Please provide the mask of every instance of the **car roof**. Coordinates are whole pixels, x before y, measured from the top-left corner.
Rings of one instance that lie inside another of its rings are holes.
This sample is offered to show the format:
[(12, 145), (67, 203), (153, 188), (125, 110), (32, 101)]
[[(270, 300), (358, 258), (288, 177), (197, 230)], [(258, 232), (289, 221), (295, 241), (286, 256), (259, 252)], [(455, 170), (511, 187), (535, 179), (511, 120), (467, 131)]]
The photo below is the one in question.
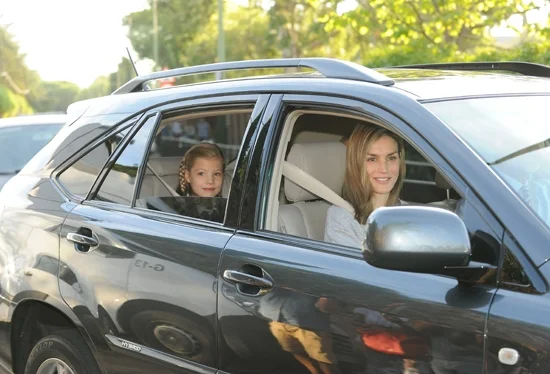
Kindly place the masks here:
[(550, 78), (542, 78), (515, 74), (495, 72), (463, 71), (420, 69), (406, 69), (386, 68), (377, 71), (393, 79), (395, 83), (394, 87), (408, 92), (416, 96), (420, 100), (447, 99), (463, 97), (528, 94), (550, 94)]
[(26, 115), (14, 117), (4, 118), (0, 119), (0, 127), (24, 126), (58, 124), (65, 124), (69, 117), (67, 114), (59, 114), (48, 114)]
[[(370, 69), (358, 65), (346, 66), (342, 75), (342, 61), (331, 61), (331, 59), (313, 59), (329, 65), (326, 76), (317, 72), (305, 74), (258, 76), (234, 79), (225, 79), (142, 91), (140, 87), (142, 83), (165, 76), (179, 76), (175, 73), (199, 69), (204, 69), (217, 64), (177, 69), (165, 72), (158, 72), (145, 76), (136, 77), (111, 95), (82, 101), (71, 105), (68, 110), (68, 114), (85, 113), (84, 117), (113, 113), (136, 113), (152, 107), (177, 100), (223, 94), (234, 95), (240, 94), (283, 93), (299, 92), (303, 93), (338, 94), (356, 92), (366, 85), (396, 90), (420, 101), (501, 95), (550, 95), (550, 78), (544, 77), (550, 73), (550, 68), (542, 65), (536, 66), (544, 71), (538, 77), (506, 72), (494, 69), (490, 72), (465, 70), (447, 70), (422, 67), (401, 67)], [(360, 75), (345, 74), (355, 70), (356, 68)], [(527, 65), (530, 69), (534, 64), (524, 63), (510, 63)], [(254, 64), (255, 61), (238, 63)], [(265, 64), (266, 60), (259, 61)]]

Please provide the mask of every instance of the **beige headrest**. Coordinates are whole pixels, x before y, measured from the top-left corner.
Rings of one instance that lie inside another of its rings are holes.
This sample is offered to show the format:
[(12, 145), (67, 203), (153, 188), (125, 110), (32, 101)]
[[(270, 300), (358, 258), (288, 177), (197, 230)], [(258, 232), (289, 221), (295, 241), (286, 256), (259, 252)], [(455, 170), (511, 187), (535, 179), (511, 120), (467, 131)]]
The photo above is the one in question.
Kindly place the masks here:
[[(287, 159), (287, 161), (317, 179), (337, 194), (341, 196), (345, 173), (346, 157), (346, 146), (339, 142), (315, 142), (311, 143), (301, 143), (293, 145)], [(319, 198), (287, 179), (285, 179), (284, 186), (285, 195), (288, 200), (292, 202), (296, 202), (316, 199)]]

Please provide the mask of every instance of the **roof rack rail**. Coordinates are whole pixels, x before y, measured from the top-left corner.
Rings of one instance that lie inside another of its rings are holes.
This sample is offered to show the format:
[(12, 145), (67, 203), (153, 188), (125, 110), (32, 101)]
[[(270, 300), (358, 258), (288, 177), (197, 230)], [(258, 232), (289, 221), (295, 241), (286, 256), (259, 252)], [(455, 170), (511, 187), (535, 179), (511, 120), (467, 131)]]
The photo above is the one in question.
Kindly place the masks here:
[(169, 78), (173, 77), (233, 70), (275, 68), (299, 68), (301, 67), (310, 68), (317, 71), (328, 78), (337, 78), (361, 81), (378, 84), (386, 86), (390, 86), (394, 84), (393, 80), (378, 72), (358, 64), (352, 62), (335, 59), (325, 58), (290, 58), (286, 59), (271, 59), (227, 62), (202, 65), (156, 72), (146, 75), (136, 77), (131, 80), (113, 92), (112, 95), (134, 92), (138, 92), (143, 90), (144, 83), (154, 80)]
[(441, 63), (431, 64), (409, 65), (396, 66), (391, 68), (401, 68), (424, 69), (447, 70), (483, 71), (488, 71), (492, 70), (501, 71), (508, 71), (518, 73), (529, 76), (544, 77), (550, 77), (550, 66), (535, 63), (511, 61), (509, 62), (482, 62), (460, 63)]

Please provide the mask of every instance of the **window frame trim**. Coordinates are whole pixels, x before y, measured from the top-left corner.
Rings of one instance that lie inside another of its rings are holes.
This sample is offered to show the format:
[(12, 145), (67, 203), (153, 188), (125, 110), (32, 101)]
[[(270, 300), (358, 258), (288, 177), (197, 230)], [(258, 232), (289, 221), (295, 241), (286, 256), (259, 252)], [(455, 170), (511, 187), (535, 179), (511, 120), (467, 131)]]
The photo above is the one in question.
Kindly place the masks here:
[[(94, 150), (110, 137), (127, 129), (131, 130), (126, 134), (117, 148), (124, 144), (132, 132), (132, 127), (136, 126), (144, 116), (139, 113), (125, 120), (120, 123), (113, 126), (105, 132), (91, 141), (84, 147), (80, 150), (76, 152), (57, 167), (51, 174), (50, 180), (52, 181), (54, 185), (67, 200), (80, 204), (87, 199), (95, 184), (112, 155), (110, 155), (101, 168), (100, 172), (95, 177), (93, 182), (85, 196), (79, 196), (72, 193), (58, 178), (67, 170), (88, 154)], [(114, 153), (116, 153), (116, 148)]]
[[(505, 227), (477, 196), (451, 163), (441, 154), (440, 150), (425, 139), (415, 127), (382, 106), (358, 99), (344, 98), (322, 94), (318, 95), (308, 94), (284, 94), (281, 100), (281, 112), (290, 115), (295, 111), (318, 111), (331, 112), (326, 115), (349, 115), (378, 123), (395, 132), (410, 144), (414, 144), (417, 150), (436, 170), (446, 177), (454, 188), (478, 210), (480, 206), (492, 218), (486, 223), (494, 232), (501, 247)], [(249, 235), (256, 235), (262, 239), (276, 240), (289, 245), (297, 245), (323, 252), (329, 251), (334, 254), (360, 256), (360, 252), (352, 248), (331, 243), (327, 243), (307, 238), (298, 237), (288, 234), (268, 230), (264, 228), (267, 220), (267, 207), (271, 199), (270, 194), (273, 181), (269, 178), (277, 175), (274, 171), (263, 168), (260, 179), (262, 188), (258, 190), (258, 203), (255, 209), (255, 224), (253, 230), (249, 227), (239, 227)], [(271, 143), (270, 150), (265, 147), (262, 157), (263, 164), (273, 168), (281, 146), (280, 142), (287, 139), (280, 138), (287, 124), (287, 118), (276, 118), (270, 129), (267, 141)], [(503, 255), (502, 250), (499, 256), (499, 262)]]
[[(157, 117), (153, 120), (155, 121), (153, 128), (147, 139), (146, 145), (149, 149), (151, 147), (150, 140), (161, 120), (161, 114), (157, 111), (152, 112), (148, 112), (143, 116), (138, 124), (136, 124), (132, 130), (109, 158), (98, 175), (84, 201), (96, 201), (95, 199), (103, 184), (107, 176), (115, 164), (130, 142), (144, 126), (150, 118)], [(143, 164), (144, 156), (142, 156), (137, 172), (135, 186), (134, 184), (132, 199), (129, 206), (131, 208), (133, 207), (135, 200), (136, 187), (140, 181), (139, 177)], [(114, 204), (124, 206), (126, 205), (112, 202)], [(144, 155), (148, 154), (147, 150)]]
[[(229, 204), (229, 196), (224, 217), (224, 222), (220, 223), (172, 213), (149, 210), (135, 206), (135, 201), (139, 195), (145, 170), (143, 161), (149, 157), (151, 146), (160, 123), (166, 118), (166, 114), (172, 112), (183, 112), (187, 114), (213, 112), (219, 112), (227, 109), (246, 106), (250, 107), (251, 120), (255, 110), (260, 110), (263, 114), (264, 108), (259, 108), (258, 105), (268, 105), (270, 95), (266, 94), (247, 93), (245, 94), (233, 94), (229, 96), (217, 95), (204, 98), (192, 98), (155, 107), (146, 111), (141, 115), (140, 120), (119, 146), (120, 152), (114, 152), (104, 166), (85, 199), (78, 202), (84, 205), (100, 208), (137, 214), (143, 216), (208, 228), (219, 228), (236, 229), (236, 225), (227, 224), (227, 208)], [(147, 149), (139, 167), (134, 188), (131, 205), (127, 206), (117, 203), (93, 200), (89, 199), (93, 192), (95, 195), (101, 186), (100, 178), (105, 178), (112, 165), (123, 151), (122, 144), (125, 148), (127, 144), (137, 133), (148, 119), (154, 115), (158, 116), (147, 142)], [(250, 127), (250, 119), (241, 142), (246, 142), (246, 133)], [(237, 157), (237, 164), (244, 144), (241, 143), (241, 149)], [(242, 197), (238, 196), (239, 208)], [(235, 167), (235, 173), (239, 166), (238, 163)], [(240, 210), (235, 214), (240, 215)], [(263, 96), (264, 101), (260, 100)]]

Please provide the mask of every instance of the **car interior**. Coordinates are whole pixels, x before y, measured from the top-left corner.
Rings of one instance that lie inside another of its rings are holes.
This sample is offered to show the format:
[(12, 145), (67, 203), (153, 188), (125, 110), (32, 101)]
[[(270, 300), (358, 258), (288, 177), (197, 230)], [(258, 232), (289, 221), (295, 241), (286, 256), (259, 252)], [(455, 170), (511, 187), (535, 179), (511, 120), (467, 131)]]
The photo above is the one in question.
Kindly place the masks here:
[[(346, 151), (343, 140), (350, 135), (356, 125), (365, 122), (364, 118), (325, 112), (295, 111), (286, 119), (275, 163), (266, 223), (266, 229), (300, 237), (323, 241), (327, 209), (333, 204), (351, 209), (350, 205), (340, 196), (344, 180)], [(221, 197), (208, 202), (209, 198), (195, 198), (181, 197), (176, 191), (179, 181), (179, 169), (182, 158), (191, 145), (202, 140), (166, 135), (166, 128), (180, 117), (164, 119), (157, 132), (153, 147), (150, 153), (136, 206), (149, 209), (223, 222), (223, 212), (233, 176), (239, 144), (219, 144), (226, 155), (226, 166)], [(454, 211), (460, 197), (444, 177), (410, 145), (406, 143), (407, 174), (400, 198), (410, 204), (428, 204)], [(245, 123), (241, 128), (239, 142), (244, 135)], [(226, 153), (225, 147), (232, 147), (232, 151)], [(251, 112), (238, 112), (249, 117)], [(230, 116), (234, 112), (222, 114)], [(196, 205), (203, 208), (197, 210)]]
[[(176, 191), (179, 181), (179, 169), (183, 156), (190, 147), (200, 142), (214, 142), (223, 150), (226, 163), (226, 170), (224, 177), (222, 195), (225, 199), (228, 195), (232, 174), (244, 132), (251, 114), (250, 110), (228, 110), (217, 112), (209, 112), (206, 116), (202, 114), (169, 116), (162, 121), (157, 131), (148, 160), (143, 183), (140, 193), (140, 198), (150, 196), (158, 197), (179, 196)], [(202, 134), (196, 129), (201, 121), (208, 124), (206, 131)], [(222, 143), (216, 140), (217, 134), (227, 140)], [(230, 133), (221, 134), (219, 129), (225, 130)]]
[[(266, 229), (306, 238), (323, 241), (327, 209), (333, 204), (349, 209), (349, 205), (341, 196), (342, 186), (344, 181), (346, 150), (343, 140), (350, 135), (356, 125), (365, 122), (363, 118), (315, 112), (295, 112), (287, 118), (279, 147), (270, 194), (271, 198), (268, 205), (268, 216), (266, 220)], [(457, 201), (461, 198), (444, 177), (411, 146), (407, 144), (406, 151), (407, 174), (400, 199), (410, 204), (427, 204), (456, 212)]]

